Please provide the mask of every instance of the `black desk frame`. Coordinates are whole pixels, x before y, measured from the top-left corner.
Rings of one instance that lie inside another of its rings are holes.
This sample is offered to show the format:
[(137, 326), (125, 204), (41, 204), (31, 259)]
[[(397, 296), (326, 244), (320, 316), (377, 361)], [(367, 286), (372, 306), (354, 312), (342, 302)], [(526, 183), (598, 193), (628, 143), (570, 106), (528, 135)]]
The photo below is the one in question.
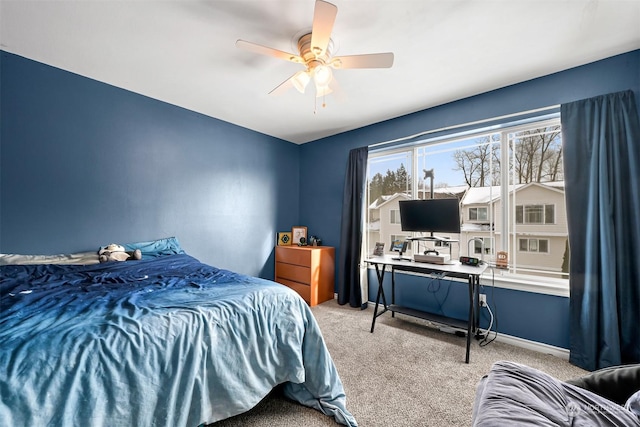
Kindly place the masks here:
[[(479, 321), (479, 298), (480, 276), (487, 268), (486, 264), (478, 267), (464, 266), (458, 263), (453, 265), (442, 265), (409, 261), (401, 261), (388, 257), (372, 257), (364, 261), (375, 266), (378, 283), (378, 289), (370, 333), (374, 332), (376, 318), (390, 310), (393, 318), (396, 312), (460, 329), (466, 329), (466, 352), (465, 363), (469, 363), (471, 338), (478, 331)], [(395, 304), (395, 271), (404, 271), (425, 274), (435, 274), (437, 278), (453, 278), (466, 280), (468, 284), (469, 306), (468, 318), (466, 322), (461, 320), (413, 309)], [(391, 267), (392, 278), (391, 285), (391, 304), (388, 305), (383, 286), (384, 278), (387, 265)], [(378, 312), (381, 298), (384, 306), (383, 311)]]

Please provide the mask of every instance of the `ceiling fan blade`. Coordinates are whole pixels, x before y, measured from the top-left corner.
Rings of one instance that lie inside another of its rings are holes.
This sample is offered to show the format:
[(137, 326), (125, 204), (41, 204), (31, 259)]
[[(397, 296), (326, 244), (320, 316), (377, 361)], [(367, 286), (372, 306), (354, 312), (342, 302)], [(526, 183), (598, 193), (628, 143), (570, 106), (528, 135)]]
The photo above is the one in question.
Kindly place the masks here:
[(330, 3), (321, 0), (317, 0), (315, 4), (314, 14), (311, 37), (311, 51), (317, 56), (323, 55), (326, 50), (329, 43), (337, 12), (337, 7)]
[(329, 65), (336, 69), (372, 68), (389, 68), (393, 65), (394, 59), (394, 53), (377, 53), (373, 54), (353, 55), (336, 57), (332, 59)]
[(292, 79), (296, 76), (294, 75), (283, 82), (270, 91), (268, 94), (278, 96), (276, 95), (281, 95), (293, 87)]
[(279, 50), (254, 43), (239, 39), (236, 42), (236, 47), (255, 53), (270, 56), (289, 61), (303, 64), (304, 62), (300, 56), (290, 53)]

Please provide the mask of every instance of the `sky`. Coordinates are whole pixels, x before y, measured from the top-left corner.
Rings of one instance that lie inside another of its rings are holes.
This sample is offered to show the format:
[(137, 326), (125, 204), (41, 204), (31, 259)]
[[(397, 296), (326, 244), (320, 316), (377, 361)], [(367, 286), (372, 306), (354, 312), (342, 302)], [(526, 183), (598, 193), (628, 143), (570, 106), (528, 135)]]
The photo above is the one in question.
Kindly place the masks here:
[[(475, 147), (477, 138), (450, 143), (440, 144), (433, 144), (419, 148), (418, 170), (420, 171), (420, 179), (424, 178), (423, 170), (433, 168), (435, 177), (434, 182), (434, 187), (445, 186), (454, 186), (466, 184), (462, 170), (457, 170), (457, 166), (453, 156), (454, 152), (461, 149)], [(369, 172), (369, 178), (373, 177), (376, 173), (380, 173), (385, 177), (387, 170), (396, 171), (402, 163), (409, 172), (411, 169), (411, 162), (412, 148), (407, 148), (407, 152), (398, 153), (394, 155), (388, 155), (380, 158), (380, 160), (372, 158), (369, 163), (370, 167)], [(430, 185), (430, 179), (426, 179), (426, 184)]]

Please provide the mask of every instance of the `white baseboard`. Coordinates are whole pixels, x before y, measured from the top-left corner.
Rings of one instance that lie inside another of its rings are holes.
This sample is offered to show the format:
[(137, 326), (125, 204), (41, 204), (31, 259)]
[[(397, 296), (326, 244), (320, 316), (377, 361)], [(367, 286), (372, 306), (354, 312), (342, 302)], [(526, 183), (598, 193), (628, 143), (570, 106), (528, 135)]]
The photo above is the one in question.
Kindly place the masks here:
[(565, 360), (569, 360), (569, 350), (564, 348), (554, 346), (517, 337), (499, 333), (498, 334), (496, 341), (535, 351), (542, 353), (549, 354), (561, 358)]

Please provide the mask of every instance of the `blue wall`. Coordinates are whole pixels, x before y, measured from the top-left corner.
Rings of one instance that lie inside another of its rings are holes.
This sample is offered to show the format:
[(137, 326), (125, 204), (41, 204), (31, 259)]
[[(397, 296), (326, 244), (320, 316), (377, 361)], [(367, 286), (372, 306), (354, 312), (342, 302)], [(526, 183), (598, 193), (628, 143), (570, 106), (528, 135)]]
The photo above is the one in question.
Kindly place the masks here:
[[(354, 148), (399, 138), (425, 131), (541, 108), (612, 92), (630, 89), (635, 92), (636, 100), (640, 104), (640, 49), (629, 53), (486, 93), (305, 144), (301, 146), (300, 159), (301, 168), (300, 223), (309, 225), (311, 231), (323, 238), (323, 243), (337, 247), (336, 259), (339, 259), (340, 223), (344, 177), (349, 151)], [(499, 314), (499, 330), (504, 333), (565, 348), (569, 347), (569, 299), (504, 289), (495, 289), (495, 296)], [(407, 277), (408, 288), (402, 294), (398, 302), (404, 304), (417, 303), (418, 307), (434, 309), (425, 298), (423, 288), (415, 277)], [(456, 298), (452, 290), (445, 309), (447, 315), (464, 318), (466, 297)], [(375, 275), (370, 273), (370, 284), (376, 281)], [(375, 292), (370, 292), (370, 299), (375, 298)]]
[[(490, 281), (482, 279), (480, 293), (487, 294), (487, 301), (497, 321), (492, 330), (497, 330), (501, 333), (563, 348), (569, 348), (569, 298), (493, 287)], [(412, 308), (459, 319), (466, 319), (468, 312), (468, 287), (466, 282), (442, 280), (396, 273), (396, 303)], [(374, 302), (377, 294), (377, 279), (373, 270), (369, 275), (369, 298)], [(390, 303), (391, 289), (391, 274), (385, 274), (384, 293)], [(481, 312), (480, 325), (484, 330), (489, 327), (490, 315), (484, 308)]]
[(0, 208), (0, 252), (47, 254), (91, 250), (112, 242), (122, 243), (177, 236), (186, 251), (207, 263), (245, 273), (273, 278), (273, 248), (276, 232), (288, 229), (299, 220), (299, 183), (297, 172), (280, 165), (297, 163), (299, 146), (11, 54), (1, 51)]
[[(177, 236), (187, 252), (210, 264), (272, 279), (275, 233), (300, 223), (339, 251), (340, 222), (345, 169), (350, 149), (429, 130), (533, 109), (631, 88), (640, 103), (640, 50), (615, 57), (298, 146), (236, 126), (4, 52), (0, 52), (0, 252), (51, 253), (98, 249), (97, 245)], [(487, 289), (490, 303), (498, 309), (500, 332), (561, 347), (568, 347), (568, 299), (505, 289)], [(399, 301), (462, 318), (466, 312), (464, 287), (453, 284), (445, 301), (446, 285), (438, 293), (442, 307), (410, 275), (399, 279)], [(300, 171), (283, 170), (282, 164), (300, 163)]]

